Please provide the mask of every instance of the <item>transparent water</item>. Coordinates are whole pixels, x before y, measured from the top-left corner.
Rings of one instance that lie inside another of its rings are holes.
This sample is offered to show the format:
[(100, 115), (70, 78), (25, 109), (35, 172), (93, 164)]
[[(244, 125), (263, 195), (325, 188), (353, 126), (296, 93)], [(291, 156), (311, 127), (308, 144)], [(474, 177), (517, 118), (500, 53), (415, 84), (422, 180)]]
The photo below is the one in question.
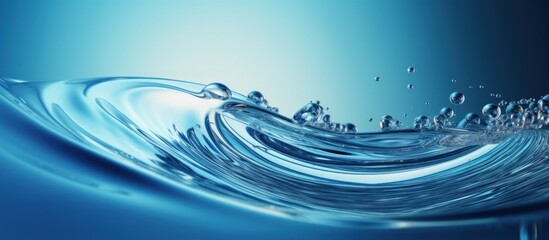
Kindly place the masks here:
[[(70, 140), (76, 148), (83, 148), (105, 157), (96, 161), (111, 161), (135, 172), (153, 176), (186, 191), (202, 194), (207, 198), (279, 217), (329, 225), (358, 226), (369, 228), (429, 227), (509, 221), (520, 223), (520, 239), (535, 239), (539, 235), (535, 221), (524, 221), (526, 215), (534, 219), (544, 212), (540, 207), (549, 200), (549, 181), (546, 176), (549, 166), (549, 145), (548, 116), (541, 99), (529, 109), (530, 101), (508, 104), (505, 114), (496, 117), (496, 105), (487, 106), (485, 117), (468, 115), (463, 119), (452, 119), (453, 111), (446, 107), (432, 117), (418, 116), (409, 127), (388, 115), (381, 118), (380, 125), (384, 131), (374, 132), (360, 132), (360, 124), (334, 123), (317, 102), (308, 103), (292, 117), (280, 115), (277, 108), (268, 104), (260, 92), (242, 95), (221, 84), (204, 85), (176, 80), (152, 78), (97, 78), (54, 82), (29, 82), (0, 78), (0, 95), (30, 118), (52, 131), (52, 135)], [(536, 114), (530, 122), (525, 113)], [(78, 167), (65, 166), (67, 171)]]

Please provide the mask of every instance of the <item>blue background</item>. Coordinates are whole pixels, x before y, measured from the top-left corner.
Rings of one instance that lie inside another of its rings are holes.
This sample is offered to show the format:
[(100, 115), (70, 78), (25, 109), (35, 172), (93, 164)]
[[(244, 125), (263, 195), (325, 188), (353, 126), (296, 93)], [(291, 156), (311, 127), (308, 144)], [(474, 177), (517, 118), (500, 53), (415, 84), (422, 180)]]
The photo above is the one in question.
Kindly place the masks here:
[[(452, 91), (463, 91), (466, 96), (465, 104), (455, 108), (459, 118), (471, 111), (479, 112), (484, 103), (542, 96), (548, 93), (549, 35), (547, 6), (544, 2), (494, 1), (105, 1), (0, 1), (0, 76), (35, 81), (43, 81), (104, 76), (150, 76), (180, 79), (203, 83), (222, 82), (238, 92), (262, 91), (271, 104), (280, 108), (283, 114), (290, 115), (308, 101), (317, 99), (327, 106), (335, 121), (354, 122), (360, 131), (377, 131), (377, 118), (389, 113), (409, 125), (417, 114), (433, 115), (442, 107), (449, 105), (448, 96)], [(64, 153), (51, 146), (33, 145), (20, 139), (48, 137), (41, 129), (18, 129), (24, 119), (4, 103), (2, 107), (2, 152), (12, 152), (13, 157), (0, 160), (0, 235), (23, 238), (115, 238), (119, 239), (138, 238), (257, 238), (345, 238), (373, 239), (418, 236), (422, 239), (450, 239), (463, 232), (463, 228), (409, 229), (387, 231), (312, 225), (255, 213), (180, 192), (179, 197), (166, 200), (125, 197), (96, 189), (97, 185), (115, 189), (119, 185), (149, 183), (146, 179), (126, 173), (108, 183), (75, 184), (75, 173), (63, 173), (23, 162), (45, 161), (54, 166)], [(467, 227), (467, 234), (481, 239), (519, 236), (516, 226), (501, 225)], [(20, 149), (40, 148), (49, 153), (45, 156), (34, 156)], [(90, 163), (89, 171), (101, 172), (112, 167)], [(167, 190), (150, 184), (150, 191), (160, 195)], [(413, 75), (406, 72), (409, 65), (418, 69)], [(490, 97), (490, 93), (501, 93), (502, 99)], [(406, 88), (408, 83), (415, 85), (413, 91)], [(378, 83), (373, 80), (376, 75), (382, 77)]]

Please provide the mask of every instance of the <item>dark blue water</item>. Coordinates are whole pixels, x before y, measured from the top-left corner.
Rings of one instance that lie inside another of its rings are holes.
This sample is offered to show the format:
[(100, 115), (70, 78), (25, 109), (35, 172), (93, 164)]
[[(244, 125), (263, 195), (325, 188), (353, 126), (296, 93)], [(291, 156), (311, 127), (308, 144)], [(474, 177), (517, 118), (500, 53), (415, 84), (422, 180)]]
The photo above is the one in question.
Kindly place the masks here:
[[(479, 226), (513, 225), (514, 238), (535, 239), (541, 234), (537, 222), (544, 217), (549, 191), (546, 173), (549, 167), (549, 137), (546, 99), (519, 101), (502, 106), (504, 115), (480, 120), (444, 118), (437, 122), (437, 113), (423, 121), (419, 117), (410, 127), (382, 118), (380, 123), (392, 126), (379, 132), (362, 132), (347, 125), (336, 127), (337, 123), (327, 121), (320, 105), (309, 103), (291, 118), (278, 114), (276, 109), (265, 102), (236, 93), (223, 84), (204, 85), (176, 80), (152, 78), (97, 78), (54, 82), (28, 82), (1, 78), (2, 107), (11, 117), (3, 119), (4, 137), (1, 156), (32, 177), (45, 175), (55, 180), (48, 180), (44, 189), (70, 186), (86, 192), (83, 196), (131, 208), (152, 208), (158, 211), (177, 212), (172, 217), (185, 219), (188, 224), (211, 224), (216, 227), (239, 229), (244, 226), (230, 226), (230, 217), (216, 217), (211, 212), (235, 211), (247, 219), (266, 218), (282, 227), (301, 229), (305, 234), (343, 231), (351, 235), (359, 231), (368, 231), (372, 234), (409, 231), (425, 238), (418, 229), (430, 228), (433, 233), (450, 226), (477, 231)], [(197, 230), (195, 236), (207, 237), (208, 233)], [(494, 230), (493, 236), (509, 232)], [(515, 113), (513, 103), (522, 108)], [(240, 233), (249, 236), (254, 232)]]

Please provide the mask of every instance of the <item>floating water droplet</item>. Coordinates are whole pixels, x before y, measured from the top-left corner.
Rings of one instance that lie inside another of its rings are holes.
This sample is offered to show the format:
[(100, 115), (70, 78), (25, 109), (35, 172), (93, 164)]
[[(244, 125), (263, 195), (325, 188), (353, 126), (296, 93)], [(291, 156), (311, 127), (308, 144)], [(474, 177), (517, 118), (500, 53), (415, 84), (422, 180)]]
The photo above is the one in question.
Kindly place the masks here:
[(465, 98), (464, 94), (457, 92), (453, 92), (450, 96), (449, 98), (450, 102), (456, 105), (464, 104)]
[(405, 118), (409, 115), (405, 113), (405, 114), (402, 115), (404, 116)]
[(503, 96), (500, 94), (496, 94), (495, 97), (497, 98), (501, 98)]
[(261, 104), (265, 101), (264, 97), (262, 93), (258, 91), (251, 91), (248, 95), (247, 97), (253, 102), (257, 104)]
[(411, 90), (411, 88), (412, 90), (414, 86), (412, 84), (408, 84), (407, 87), (407, 88)]
[(409, 73), (414, 73), (415, 72), (415, 68), (413, 67), (408, 67), (407, 70)]
[(376, 81), (380, 81), (380, 77), (378, 76), (377, 76), (373, 79)]
[(482, 110), (483, 115), (489, 118), (496, 119), (501, 115), (501, 108), (494, 104), (490, 103), (490, 104), (485, 105)]
[(454, 117), (455, 113), (454, 112), (451, 108), (447, 107), (445, 107), (440, 110), (440, 114), (444, 115), (446, 118), (450, 118)]
[(210, 83), (204, 87), (200, 93), (203, 94), (203, 97), (209, 99), (225, 100), (229, 99), (232, 95), (232, 93), (230, 89), (225, 85), (220, 83)]
[(371, 118), (370, 117), (369, 122), (372, 122), (373, 120), (373, 118)]

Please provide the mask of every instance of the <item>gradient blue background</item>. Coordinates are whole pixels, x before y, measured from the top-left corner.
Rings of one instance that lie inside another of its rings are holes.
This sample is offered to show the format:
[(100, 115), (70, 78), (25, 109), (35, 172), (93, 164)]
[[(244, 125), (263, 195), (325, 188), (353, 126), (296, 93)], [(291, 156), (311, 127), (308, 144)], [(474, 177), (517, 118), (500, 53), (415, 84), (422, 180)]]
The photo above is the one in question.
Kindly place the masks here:
[[(459, 118), (469, 111), (479, 112), (484, 103), (540, 96), (549, 93), (548, 81), (549, 49), (548, 6), (542, 1), (217, 1), (0, 1), (0, 76), (35, 81), (105, 76), (150, 76), (180, 79), (203, 83), (222, 82), (238, 92), (262, 91), (271, 104), (280, 108), (283, 114), (290, 115), (309, 100), (317, 100), (329, 107), (335, 121), (354, 122), (362, 132), (378, 130), (377, 121), (381, 115), (390, 114), (408, 124), (419, 114), (434, 115), (441, 107), (449, 105), (448, 96), (452, 91), (463, 91), (466, 96), (466, 104), (455, 108)], [(141, 203), (150, 200), (118, 198), (67, 181), (19, 163), (23, 153), (0, 161), (0, 236), (55, 238), (150, 238), (155, 237), (192, 239), (224, 236), (255, 239), (259, 236), (274, 238), (358, 238), (362, 239), (401, 238), (414, 234), (422, 239), (449, 239), (463, 232), (463, 228), (445, 228), (384, 231), (320, 226), (264, 216), (222, 204), (215, 208), (200, 208), (202, 198), (184, 195), (159, 208), (158, 198), (145, 207)], [(19, 123), (9, 118), (18, 113), (3, 105), (1, 136), (10, 140), (0, 142), (4, 152), (17, 151), (17, 140), (26, 137), (44, 137), (35, 131), (16, 129)], [(519, 236), (516, 226), (498, 225), (466, 228), (469, 235), (481, 239)], [(52, 153), (34, 161), (54, 161), (60, 153), (54, 146), (24, 146), (28, 148), (40, 147)], [(128, 184), (124, 175), (109, 184)], [(407, 66), (417, 67), (414, 75), (406, 72)], [(490, 97), (490, 93), (503, 94), (501, 99)], [(414, 84), (414, 90), (405, 89), (408, 83)], [(378, 83), (372, 79), (376, 76), (382, 77)], [(188, 213), (193, 209), (200, 214)]]

